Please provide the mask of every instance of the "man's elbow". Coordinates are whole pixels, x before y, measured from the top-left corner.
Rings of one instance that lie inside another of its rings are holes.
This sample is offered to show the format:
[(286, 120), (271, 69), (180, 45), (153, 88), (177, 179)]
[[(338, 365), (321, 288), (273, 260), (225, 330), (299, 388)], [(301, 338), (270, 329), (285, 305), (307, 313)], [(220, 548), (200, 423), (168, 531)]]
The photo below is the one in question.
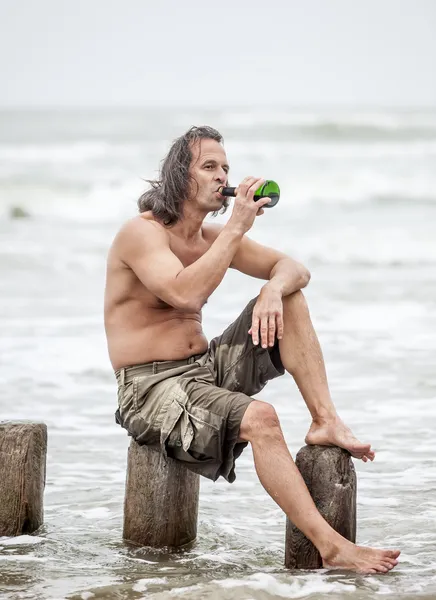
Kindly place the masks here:
[(202, 298), (197, 290), (187, 289), (185, 285), (181, 290), (179, 286), (174, 286), (169, 283), (159, 296), (171, 306), (180, 312), (195, 313), (199, 313), (201, 310), (207, 299)]
[(173, 299), (172, 303), (175, 308), (183, 312), (192, 313), (199, 313), (201, 310), (205, 302), (202, 302), (201, 299), (196, 297), (192, 295), (183, 295)]
[(300, 289), (302, 289), (306, 287), (309, 283), (311, 278), (311, 274), (309, 270), (305, 267), (302, 264), (299, 270), (299, 277)]
[(182, 310), (185, 312), (192, 313), (200, 313), (205, 303), (200, 301), (196, 299), (190, 299), (184, 306)]

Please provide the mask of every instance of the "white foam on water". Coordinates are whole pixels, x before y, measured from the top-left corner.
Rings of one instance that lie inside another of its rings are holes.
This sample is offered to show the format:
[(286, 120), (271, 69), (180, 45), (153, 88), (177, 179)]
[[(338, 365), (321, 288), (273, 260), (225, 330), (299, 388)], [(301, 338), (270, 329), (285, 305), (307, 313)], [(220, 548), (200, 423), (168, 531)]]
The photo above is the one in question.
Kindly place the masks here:
[(380, 506), (393, 507), (401, 505), (401, 501), (396, 498), (379, 498), (364, 496), (361, 495), (359, 498), (358, 504), (364, 506)]
[(24, 546), (38, 545), (47, 541), (45, 538), (36, 536), (24, 535), (14, 537), (0, 537), (0, 545), (5, 546), (19, 546), (26, 545)]
[(138, 580), (132, 587), (132, 590), (136, 592), (142, 592), (147, 590), (150, 585), (165, 585), (169, 582), (167, 578), (146, 578)]
[(8, 562), (27, 563), (27, 562), (31, 563), (36, 562), (40, 563), (44, 563), (48, 562), (48, 558), (41, 557), (37, 557), (30, 555), (16, 555), (18, 554), (10, 555), (4, 555), (0, 554), (0, 561)]
[(320, 576), (315, 576), (308, 581), (295, 580), (290, 583), (284, 583), (280, 581), (272, 575), (265, 573), (256, 573), (248, 578), (240, 579), (227, 579), (219, 581), (213, 581), (220, 587), (227, 588), (246, 587), (257, 590), (264, 590), (278, 597), (289, 598), (303, 598), (312, 594), (321, 593), (325, 594), (336, 593), (343, 593), (348, 594), (356, 591), (356, 586), (352, 584), (345, 584), (341, 582), (329, 582)]
[(217, 563), (224, 564), (237, 564), (237, 558), (234, 553), (229, 553), (224, 550), (226, 549), (217, 549), (217, 553), (203, 553), (195, 557), (195, 560), (204, 560)]
[(97, 507), (89, 509), (79, 511), (81, 515), (86, 519), (92, 520), (97, 519), (107, 519), (111, 515), (111, 511), (106, 507)]
[(170, 590), (169, 593), (172, 596), (179, 596), (199, 590), (203, 588), (203, 584), (196, 584), (196, 585), (181, 587), (175, 588)]

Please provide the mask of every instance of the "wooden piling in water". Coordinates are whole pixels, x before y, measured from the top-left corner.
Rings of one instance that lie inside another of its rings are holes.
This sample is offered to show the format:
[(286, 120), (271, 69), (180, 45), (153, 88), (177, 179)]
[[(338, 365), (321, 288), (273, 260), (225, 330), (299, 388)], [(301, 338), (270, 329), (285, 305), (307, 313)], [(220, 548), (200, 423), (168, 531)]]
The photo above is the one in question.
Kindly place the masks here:
[[(313, 446), (305, 446), (297, 453), (296, 464), (303, 477), (316, 506), (322, 515), (335, 530), (348, 540), (355, 542), (356, 538), (356, 476), (354, 466), (349, 453), (339, 447)], [(322, 568), (322, 562), (320, 554), (313, 544), (287, 518), (286, 531), (285, 554), (285, 567), (292, 569), (313, 569)]]
[(123, 536), (124, 540), (140, 546), (159, 548), (178, 549), (196, 540), (199, 490), (199, 476), (186, 468), (180, 463), (170, 458), (165, 458), (160, 452), (138, 444), (132, 439), (129, 449), (124, 509), (124, 519)]
[(43, 423), (0, 421), (0, 536), (14, 536), (31, 533), (38, 529), (43, 523), (43, 494), (45, 485), (46, 469), (47, 435), (47, 426)]

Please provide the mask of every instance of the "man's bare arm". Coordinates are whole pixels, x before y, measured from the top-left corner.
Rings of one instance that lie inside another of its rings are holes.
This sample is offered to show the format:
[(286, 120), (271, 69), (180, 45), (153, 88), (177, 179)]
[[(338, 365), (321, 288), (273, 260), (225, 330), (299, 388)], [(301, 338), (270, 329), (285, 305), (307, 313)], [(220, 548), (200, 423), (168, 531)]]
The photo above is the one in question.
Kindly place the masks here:
[(256, 243), (248, 238), (244, 237), (233, 261), (232, 266), (249, 275), (263, 279), (268, 279), (267, 283), (263, 286), (253, 310), (251, 326), (249, 332), (255, 345), (261, 341), (263, 348), (274, 345), (276, 334), (278, 339), (282, 338), (284, 329), (283, 318), (283, 297), (291, 294), (305, 287), (310, 279), (310, 273), (304, 266), (281, 252)]
[(262, 207), (270, 200), (266, 198), (253, 202), (254, 193), (264, 180), (260, 178), (246, 177), (238, 187), (231, 217), (205, 254), (192, 264), (185, 268), (170, 249), (168, 234), (156, 223), (137, 218), (130, 221), (120, 233), (117, 241), (120, 249), (119, 254), (122, 260), (132, 269), (147, 288), (157, 296), (175, 308), (188, 311), (199, 311), (222, 280), (238, 248), (243, 236), (251, 227), (257, 214), (262, 213)]
[(149, 221), (137, 218), (128, 222), (119, 233), (116, 239), (116, 246), (120, 259), (133, 270), (145, 287), (162, 300), (177, 309), (191, 312), (199, 311), (213, 292), (221, 282), (236, 252), (242, 238), (243, 233), (232, 227), (224, 228), (204, 255), (186, 268), (170, 249), (168, 234), (158, 225)]
[(283, 297), (289, 295), (298, 290), (302, 289), (308, 285), (311, 276), (309, 271), (301, 264), (289, 257), (284, 257), (278, 261), (271, 271), (269, 282), (266, 285), (277, 290), (281, 295)]
[(258, 243), (245, 236), (241, 242), (233, 260), (231, 266), (243, 273), (260, 279), (269, 280), (266, 286), (275, 288), (283, 297), (305, 287), (309, 283), (310, 277), (309, 271), (300, 263), (283, 253)]

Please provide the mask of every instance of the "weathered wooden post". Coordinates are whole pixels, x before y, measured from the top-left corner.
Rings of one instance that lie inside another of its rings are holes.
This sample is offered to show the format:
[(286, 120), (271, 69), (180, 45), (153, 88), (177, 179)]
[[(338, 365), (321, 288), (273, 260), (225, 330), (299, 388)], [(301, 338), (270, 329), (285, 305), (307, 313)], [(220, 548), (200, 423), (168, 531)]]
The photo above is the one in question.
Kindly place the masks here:
[(13, 536), (36, 531), (43, 523), (43, 494), (45, 485), (47, 441), (47, 426), (42, 423), (0, 421), (0, 536)]
[(123, 539), (137, 545), (158, 548), (176, 549), (185, 546), (196, 539), (197, 531), (199, 484), (199, 476), (186, 468), (180, 463), (170, 458), (164, 458), (161, 453), (147, 447), (138, 445), (133, 439), (128, 450), (128, 462), (124, 508), (124, 518)]
[[(333, 528), (348, 540), (355, 542), (356, 536), (356, 476), (354, 466), (349, 453), (339, 447), (313, 446), (305, 446), (297, 454), (296, 463), (310, 492), (315, 504), (322, 515)], [(285, 567), (292, 569), (313, 569), (322, 568), (322, 562), (320, 554), (310, 541), (287, 518), (286, 531), (285, 554)]]

